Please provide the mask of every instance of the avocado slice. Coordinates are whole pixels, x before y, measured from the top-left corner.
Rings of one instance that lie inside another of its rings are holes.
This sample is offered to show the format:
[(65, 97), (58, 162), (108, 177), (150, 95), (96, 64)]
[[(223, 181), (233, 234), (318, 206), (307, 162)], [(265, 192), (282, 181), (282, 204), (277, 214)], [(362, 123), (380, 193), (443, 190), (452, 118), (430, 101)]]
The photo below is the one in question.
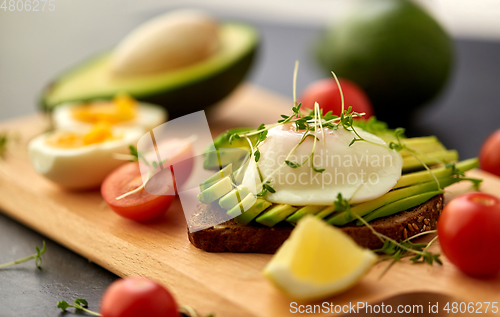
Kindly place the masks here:
[(210, 187), (223, 178), (229, 176), (233, 173), (232, 166), (232, 164), (229, 164), (222, 169), (211, 176), (200, 184), (200, 190), (203, 191)]
[(256, 220), (257, 222), (269, 227), (272, 227), (285, 219), (297, 210), (297, 208), (292, 206), (288, 204), (279, 204), (275, 205), (257, 218)]
[[(398, 181), (394, 187), (394, 189), (398, 188), (405, 187), (419, 183), (433, 180), (435, 178), (426, 170), (417, 172), (409, 173), (402, 176)], [(477, 158), (473, 158), (457, 162), (455, 165), (456, 169), (461, 172), (465, 172), (474, 168), (479, 168), (479, 162)], [(453, 171), (451, 167), (440, 167), (431, 169), (432, 173), (438, 178), (446, 177), (452, 175)]]
[(334, 205), (329, 206), (323, 207), (325, 208), (321, 210), (314, 216), (321, 219), (325, 219), (327, 217), (331, 215), (335, 212), (336, 212), (336, 206)]
[(197, 197), (201, 203), (210, 204), (231, 191), (233, 189), (231, 180), (228, 176), (223, 178), (217, 182), (215, 184), (200, 192)]
[[(445, 191), (440, 190), (436, 191), (433, 191), (412, 196), (396, 201), (380, 208), (374, 211), (363, 217), (363, 219), (367, 222), (380, 218), (389, 216), (402, 211), (419, 205), (425, 202), (435, 196), (439, 194), (443, 194)], [(364, 224), (359, 219), (356, 223), (358, 226)]]
[(272, 203), (266, 200), (261, 198), (257, 198), (257, 199), (253, 206), (235, 218), (236, 221), (244, 225), (248, 224), (249, 223), (265, 210), (272, 205)]
[(111, 52), (106, 52), (91, 58), (58, 77), (43, 90), (40, 103), (44, 110), (49, 110), (59, 104), (70, 102), (81, 102), (99, 99), (112, 99), (117, 92), (126, 92), (137, 100), (160, 105), (166, 108), (169, 112), (169, 117), (174, 118), (203, 109), (219, 101), (229, 94), (243, 79), (250, 68), (259, 43), (259, 37), (257, 31), (252, 27), (244, 24), (226, 23), (221, 26), (220, 35), (221, 45), (218, 51), (206, 59), (192, 65), (175, 70), (162, 73), (125, 78), (116, 78), (112, 76), (110, 69)]
[(403, 173), (413, 170), (418, 170), (424, 168), (422, 162), (429, 166), (440, 164), (443, 161), (447, 163), (457, 161), (458, 159), (458, 152), (455, 150), (444, 150), (440, 151), (422, 154), (417, 155), (418, 159), (413, 156), (407, 156), (403, 158)]
[[(407, 146), (412, 150), (418, 153), (430, 153), (434, 152), (445, 151), (446, 149), (442, 143), (438, 139), (436, 136), (428, 136), (424, 137), (415, 137), (401, 140), (401, 143)], [(413, 155), (408, 151), (404, 149), (400, 151), (401, 156), (406, 156)]]
[(228, 209), (227, 215), (231, 216), (232, 217), (236, 217), (242, 214), (247, 210), (249, 209), (255, 204), (256, 200), (256, 196), (250, 193), (242, 199), (239, 203), (229, 210)]
[[(407, 197), (413, 196), (429, 192), (438, 190), (437, 182), (434, 180), (423, 183), (391, 191), (380, 197), (351, 207), (350, 214), (356, 214), (363, 217), (373, 211), (397, 201), (404, 199)], [(356, 219), (354, 216), (348, 216), (345, 211), (326, 219), (328, 223), (337, 226), (344, 225)], [(442, 178), (438, 178), (439, 183), (441, 188), (447, 187), (459, 181), (459, 179), (454, 177), (449, 176)], [(401, 209), (398, 211), (402, 211), (405, 209)]]
[(224, 196), (219, 200), (219, 205), (224, 209), (229, 210), (231, 209), (241, 202), (250, 192), (248, 188), (246, 186), (240, 185)]
[(301, 219), (305, 216), (309, 214), (310, 214), (314, 215), (320, 211), (325, 208), (325, 206), (321, 206), (309, 205), (310, 206), (305, 206), (296, 211), (296, 212), (287, 218), (286, 221), (294, 225)]
[(236, 169), (241, 166), (245, 159), (250, 153), (250, 151), (245, 149), (239, 148), (225, 148), (218, 148), (217, 147), (215, 151), (211, 150), (204, 153), (204, 157), (203, 168), (206, 170), (217, 170), (230, 164), (232, 164)]

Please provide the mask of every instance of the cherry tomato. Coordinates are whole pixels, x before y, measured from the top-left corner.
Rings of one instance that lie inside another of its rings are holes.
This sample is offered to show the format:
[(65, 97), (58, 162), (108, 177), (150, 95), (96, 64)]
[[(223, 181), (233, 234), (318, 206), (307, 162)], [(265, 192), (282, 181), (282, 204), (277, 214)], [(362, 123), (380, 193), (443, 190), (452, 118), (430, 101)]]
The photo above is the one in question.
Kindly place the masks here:
[[(324, 111), (324, 113), (331, 111), (336, 115), (340, 115), (341, 111), (341, 99), (339, 89), (335, 79), (331, 78), (314, 82), (307, 87), (299, 99), (303, 106), (301, 107), (313, 109), (316, 101), (319, 105)], [(356, 84), (346, 79), (338, 79), (344, 96), (344, 110), (351, 106), (354, 112), (363, 113), (361, 112), (367, 113), (362, 117), (366, 119), (374, 114), (372, 105), (366, 93)]]
[(500, 199), (494, 196), (484, 193), (475, 192), (462, 195), (449, 202), (444, 208), (438, 223), (438, 236), (443, 252), (449, 260), (465, 273), (474, 276), (488, 276), (496, 274), (500, 271)]
[(156, 282), (146, 278), (133, 277), (118, 280), (111, 284), (105, 292), (102, 299), (100, 310), (102, 317), (140, 317), (144, 316), (153, 317), (179, 317), (178, 306), (174, 298), (167, 289)]
[(480, 165), (483, 170), (498, 176), (500, 176), (500, 129), (499, 129), (489, 136), (482, 146), (479, 157)]
[(137, 221), (146, 221), (157, 218), (163, 215), (169, 207), (175, 198), (175, 191), (174, 186), (169, 186), (165, 195), (154, 195), (149, 193), (143, 189), (135, 193), (118, 200), (116, 198), (141, 186), (143, 183), (138, 163), (134, 162), (125, 164), (114, 171), (105, 179), (101, 187), (101, 193), (104, 199), (111, 209), (121, 216)]
[[(177, 185), (180, 186), (187, 180), (192, 170), (193, 164), (191, 143), (182, 142), (177, 139), (158, 144), (161, 157), (168, 157), (168, 160), (163, 164), (166, 170), (165, 174), (171, 178), (162, 183), (155, 182), (155, 177), (152, 177), (148, 184), (155, 183), (155, 192), (158, 195), (152, 194), (143, 188), (136, 192), (118, 200), (116, 198), (134, 190), (142, 186), (143, 182), (139, 164), (145, 164), (134, 162), (125, 164), (112, 172), (104, 181), (101, 186), (101, 193), (103, 198), (113, 211), (126, 218), (137, 221), (148, 221), (159, 217), (165, 214), (175, 198), (175, 189)], [(177, 164), (176, 172), (173, 178), (170, 169), (171, 164)], [(151, 157), (156, 158), (156, 153), (145, 158), (149, 161)], [(162, 155), (165, 150), (168, 154)]]

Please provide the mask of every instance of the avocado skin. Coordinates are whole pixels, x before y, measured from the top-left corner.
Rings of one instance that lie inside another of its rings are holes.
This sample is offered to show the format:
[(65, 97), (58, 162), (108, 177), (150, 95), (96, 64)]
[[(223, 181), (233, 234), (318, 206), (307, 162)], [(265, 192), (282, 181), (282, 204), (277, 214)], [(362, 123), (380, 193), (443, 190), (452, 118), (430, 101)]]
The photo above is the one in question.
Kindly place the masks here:
[[(193, 81), (188, 85), (173, 88), (166, 90), (154, 92), (147, 95), (140, 95), (131, 93), (131, 96), (140, 101), (156, 104), (162, 106), (168, 111), (170, 120), (190, 113), (205, 109), (221, 100), (231, 93), (242, 81), (246, 76), (258, 52), (259, 42), (255, 42), (257, 43), (237, 61), (225, 68), (217, 71), (209, 76), (198, 78), (193, 78)], [(40, 108), (44, 111), (50, 111), (52, 106), (47, 103), (46, 96), (50, 95), (53, 88), (60, 82), (65, 79), (66, 75), (74, 72), (92, 63), (96, 59), (109, 52), (105, 52), (94, 56), (73, 68), (63, 73), (45, 87), (39, 100)], [(74, 100), (68, 100), (64, 102), (84, 102), (101, 99), (112, 99), (116, 93), (96, 95), (90, 98)]]

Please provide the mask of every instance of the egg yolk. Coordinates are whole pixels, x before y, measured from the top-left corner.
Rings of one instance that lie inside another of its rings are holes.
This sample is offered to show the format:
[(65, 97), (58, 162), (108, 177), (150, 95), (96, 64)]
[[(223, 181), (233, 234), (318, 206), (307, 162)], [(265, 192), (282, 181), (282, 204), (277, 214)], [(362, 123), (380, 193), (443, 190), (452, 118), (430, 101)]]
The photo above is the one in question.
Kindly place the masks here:
[(126, 94), (119, 94), (111, 101), (106, 101), (94, 102), (78, 106), (72, 109), (72, 115), (75, 120), (91, 123), (106, 122), (110, 124), (114, 124), (134, 119), (137, 115), (137, 101), (128, 95)]
[(86, 134), (74, 132), (64, 131), (54, 134), (47, 139), (47, 144), (59, 148), (77, 148), (92, 144), (101, 143), (111, 140), (118, 139), (119, 137), (113, 135), (110, 124), (106, 122), (99, 122), (98, 124), (94, 125), (92, 129)]

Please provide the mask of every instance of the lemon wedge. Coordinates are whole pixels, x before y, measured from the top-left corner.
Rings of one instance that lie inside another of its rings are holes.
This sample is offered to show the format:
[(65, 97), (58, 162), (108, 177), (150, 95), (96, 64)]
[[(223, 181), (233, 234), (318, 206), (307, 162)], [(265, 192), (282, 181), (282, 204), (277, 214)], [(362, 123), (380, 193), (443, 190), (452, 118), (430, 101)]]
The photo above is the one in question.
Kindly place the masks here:
[(307, 216), (300, 220), (290, 237), (284, 243), (264, 269), (263, 274), (280, 289), (290, 297), (300, 300), (313, 300), (328, 297), (344, 291), (351, 287), (364, 276), (369, 269), (376, 261), (376, 255), (368, 249), (364, 249), (359, 246), (346, 234), (339, 229), (327, 224), (322, 220), (312, 216)]

